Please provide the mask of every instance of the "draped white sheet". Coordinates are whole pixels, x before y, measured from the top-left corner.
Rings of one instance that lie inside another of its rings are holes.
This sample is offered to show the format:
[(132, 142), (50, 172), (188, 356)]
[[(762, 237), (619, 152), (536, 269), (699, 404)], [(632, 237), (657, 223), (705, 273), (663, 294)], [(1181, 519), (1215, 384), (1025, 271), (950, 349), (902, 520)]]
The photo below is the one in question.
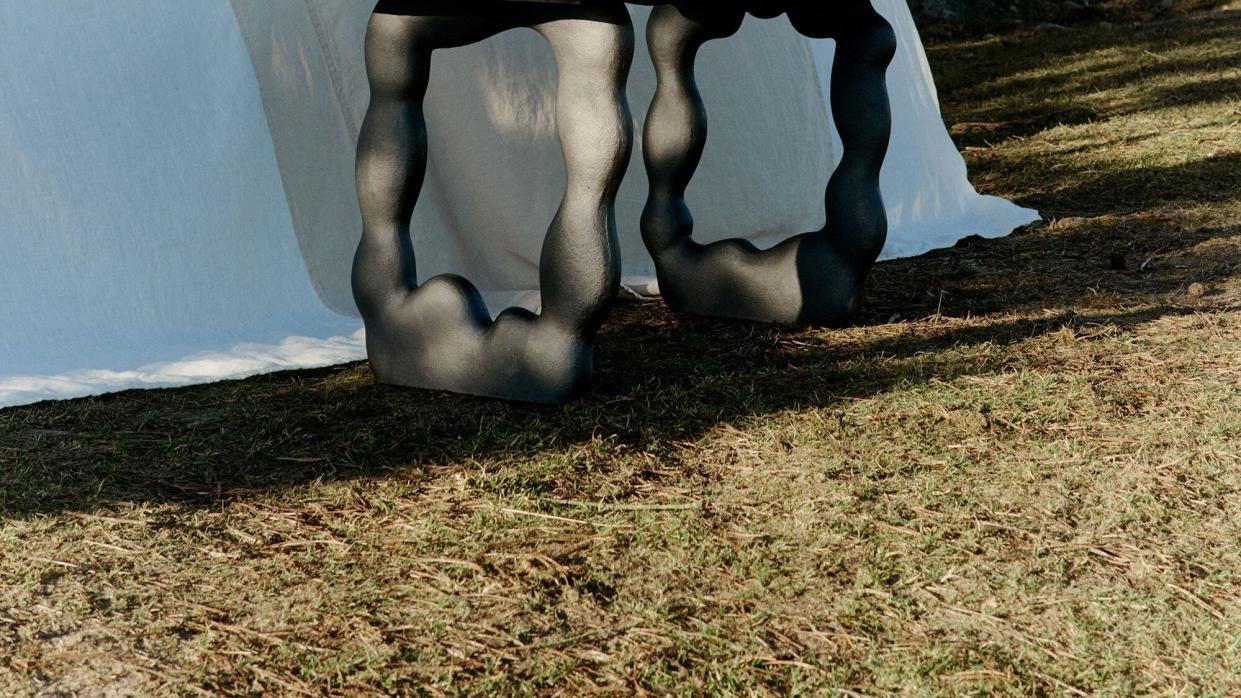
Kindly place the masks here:
[[(367, 97), (360, 47), (370, 0), (209, 0), (171, 5), (159, 0), (112, 0), (106, 2), (0, 0), (0, 311), (0, 406), (141, 387), (165, 387), (352, 360), (364, 356), (348, 288), (350, 261), (360, 228), (352, 184), (353, 149)], [(537, 261), (541, 239), (562, 191), (563, 170), (550, 109), (555, 70), (549, 50), (533, 32), (511, 32), (483, 45), (440, 54), (427, 106), (432, 145), (427, 189), (414, 224), (421, 274), (463, 272), (495, 300), (537, 305)], [(808, 42), (782, 22), (749, 22), (739, 37), (707, 46), (699, 70), (712, 118), (712, 140), (691, 194), (702, 240), (745, 234), (762, 244), (822, 225), (822, 190), (837, 152), (824, 98), (832, 44)], [(895, 117), (893, 145), (883, 181), (893, 227), (885, 256), (913, 255), (972, 234), (998, 237), (1035, 218), (1035, 213), (975, 192), (939, 116), (933, 82), (904, 2), (877, 0), (897, 28), (903, 45), (890, 75)], [(636, 229), (646, 181), (640, 166), (632, 167), (618, 203), (627, 284), (651, 292), (652, 268)], [(653, 77), (640, 47), (630, 94), (638, 128), (653, 91)], [(640, 32), (647, 12), (635, 9)]]

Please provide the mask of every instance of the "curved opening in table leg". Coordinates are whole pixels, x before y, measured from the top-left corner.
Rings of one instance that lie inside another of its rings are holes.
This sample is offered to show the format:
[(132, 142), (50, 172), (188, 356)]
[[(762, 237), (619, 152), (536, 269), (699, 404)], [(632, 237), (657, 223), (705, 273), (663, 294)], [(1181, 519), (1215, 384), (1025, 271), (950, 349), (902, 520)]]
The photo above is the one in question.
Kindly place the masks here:
[(839, 43), (833, 79), (833, 106), (844, 146), (843, 159), (826, 188), (826, 228), (792, 238), (766, 251), (739, 237), (705, 245), (693, 241), (693, 219), (684, 195), (703, 153), (707, 132), (706, 111), (694, 78), (697, 53), (706, 41), (731, 36), (741, 24), (674, 6), (663, 6), (652, 13), (648, 41), (660, 82), (643, 137), (651, 190), (643, 221), (643, 237), (655, 261), (662, 293), (672, 309), (703, 315), (794, 324), (843, 325), (852, 321), (860, 309), (866, 279), (882, 248), (887, 232), (886, 214), (879, 187), (879, 176), (890, 135), (891, 119), (885, 72), (895, 53), (895, 33), (867, 0), (853, 0), (789, 13), (795, 27), (809, 37), (834, 39)]
[[(368, 30), (367, 61), (373, 97), (360, 137), (356, 177), (365, 229), (354, 264), (354, 294), (367, 327), (367, 344), (373, 370), (379, 382), (525, 401), (560, 402), (583, 392), (589, 385), (593, 362), (593, 340), (618, 290), (620, 272), (613, 206), (631, 147), (631, 125), (623, 90), (633, 52), (633, 37), (628, 15), (619, 2), (585, 9), (517, 8), (498, 18), (496, 9), (418, 14), (400, 2), (401, 13), (375, 13)], [(507, 309), (493, 321), (479, 291), (466, 279), (452, 275), (437, 276), (418, 286), (410, 223), (425, 176), (428, 139), (423, 109), (433, 50), (475, 43), (509, 28), (532, 26), (550, 41), (560, 67), (557, 114), (568, 174), (564, 201), (546, 237), (540, 273), (545, 311), (538, 316), (522, 309)]]

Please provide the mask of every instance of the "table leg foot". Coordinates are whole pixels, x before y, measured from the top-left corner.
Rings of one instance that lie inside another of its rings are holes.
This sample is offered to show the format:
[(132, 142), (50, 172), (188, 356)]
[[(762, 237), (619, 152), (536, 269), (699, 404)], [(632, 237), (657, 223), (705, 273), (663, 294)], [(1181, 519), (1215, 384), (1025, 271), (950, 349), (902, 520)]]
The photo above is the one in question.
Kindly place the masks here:
[[(365, 227), (354, 265), (354, 295), (367, 327), (367, 348), (378, 382), (533, 402), (561, 402), (582, 393), (591, 381), (593, 340), (616, 295), (621, 274), (613, 206), (631, 147), (631, 122), (623, 91), (633, 53), (632, 27), (622, 3), (600, 3), (589, 7), (521, 6), (506, 11), (462, 9), (463, 5), (429, 0), (380, 3), (368, 29), (367, 62), (373, 97), (360, 137), (356, 178)], [(565, 197), (545, 239), (540, 271), (544, 310), (539, 315), (511, 308), (493, 320), (478, 290), (464, 278), (443, 275), (418, 286), (410, 223), (426, 170), (427, 134), (422, 108), (434, 50), (470, 44), (519, 25), (533, 27), (551, 43), (560, 67), (557, 118), (568, 174)]]
[(652, 14), (648, 41), (660, 82), (643, 137), (651, 192), (642, 223), (644, 241), (655, 260), (662, 294), (672, 309), (702, 315), (794, 324), (843, 325), (854, 320), (861, 306), (866, 279), (884, 244), (888, 225), (879, 186), (879, 176), (889, 139), (891, 118), (885, 75), (895, 50), (895, 33), (866, 0), (847, 0), (791, 16), (795, 26), (808, 36), (837, 39), (838, 47), (833, 77), (832, 102), (845, 153), (826, 190), (827, 225), (821, 230), (794, 237), (771, 249), (761, 250), (741, 238), (703, 245), (692, 240), (694, 221), (684, 195), (703, 154), (707, 133), (706, 111), (693, 76), (698, 49), (707, 41), (732, 35), (741, 24), (718, 13), (696, 12), (692, 2), (660, 7)]

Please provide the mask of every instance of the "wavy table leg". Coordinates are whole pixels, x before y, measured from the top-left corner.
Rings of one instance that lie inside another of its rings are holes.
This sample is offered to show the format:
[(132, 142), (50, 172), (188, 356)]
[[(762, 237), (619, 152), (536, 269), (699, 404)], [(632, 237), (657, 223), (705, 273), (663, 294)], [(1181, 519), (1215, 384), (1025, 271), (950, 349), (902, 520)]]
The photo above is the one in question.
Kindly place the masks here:
[[(589, 387), (593, 341), (618, 291), (621, 270), (613, 206), (631, 149), (631, 122), (624, 91), (633, 52), (633, 29), (623, 3), (610, 1), (576, 5), (509, 3), (471, 3), (437, 0), (383, 0), (372, 17), (367, 36), (367, 65), (373, 96), (360, 136), (356, 178), (365, 229), (352, 272), (355, 296), (367, 328), (367, 345), (373, 370), (379, 382), (525, 401), (556, 402), (571, 398)], [(557, 122), (567, 167), (566, 194), (546, 237), (539, 270), (544, 310), (537, 316), (521, 309), (507, 309), (493, 321), (477, 289), (462, 277), (441, 275), (418, 286), (410, 225), (426, 171), (427, 133), (423, 110), (433, 51), (471, 44), (516, 27), (533, 27), (551, 43), (560, 69)]]
[(707, 116), (694, 76), (696, 56), (705, 42), (733, 35), (741, 25), (745, 11), (739, 4), (687, 0), (655, 8), (649, 26), (648, 41), (659, 79), (643, 139), (651, 192), (642, 222), (643, 239), (655, 259), (661, 291), (672, 309), (696, 314), (792, 324), (841, 325), (854, 319), (861, 305), (865, 281), (884, 244), (888, 224), (878, 182), (890, 135), (891, 119), (885, 72), (895, 53), (895, 33), (867, 0), (786, 4), (792, 25), (808, 36), (838, 41), (831, 100), (844, 148), (843, 159), (826, 188), (826, 228), (790, 239), (765, 252), (743, 239), (733, 239), (703, 246), (692, 239), (693, 219), (684, 195), (702, 156), (707, 134)]

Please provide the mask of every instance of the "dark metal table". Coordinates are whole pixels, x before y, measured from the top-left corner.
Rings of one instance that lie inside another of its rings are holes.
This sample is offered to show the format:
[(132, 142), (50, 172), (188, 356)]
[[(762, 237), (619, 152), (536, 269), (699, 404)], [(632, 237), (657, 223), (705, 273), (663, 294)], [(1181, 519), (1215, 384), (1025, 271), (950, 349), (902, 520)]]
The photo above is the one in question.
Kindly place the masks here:
[[(630, 153), (632, 136), (625, 87), (634, 47), (632, 23), (620, 0), (380, 0), (371, 19), (366, 44), (372, 99), (360, 138), (356, 175), (365, 231), (354, 263), (354, 294), (367, 327), (367, 343), (373, 369), (380, 382), (529, 401), (558, 402), (585, 391), (591, 378), (593, 340), (617, 294), (621, 272), (613, 205)], [(642, 221), (643, 238), (656, 263), (661, 291), (671, 308), (699, 314), (763, 321), (839, 325), (856, 316), (866, 278), (885, 241), (887, 222), (878, 182), (891, 128), (885, 74), (895, 49), (895, 33), (866, 0), (808, 0), (635, 2), (656, 6), (648, 25), (648, 41), (659, 81), (643, 138), (651, 193)], [(439, 276), (419, 286), (409, 226), (425, 175), (428, 143), (422, 108), (434, 50), (469, 45), (516, 27), (532, 27), (549, 41), (559, 66), (557, 122), (566, 163), (566, 194), (546, 237), (539, 271), (544, 310), (538, 315), (519, 309), (505, 310), (493, 321), (476, 287), (458, 276)], [(739, 29), (747, 12), (763, 19), (787, 13), (794, 27), (809, 37), (834, 39), (838, 43), (831, 100), (845, 153), (826, 190), (827, 226), (762, 252), (741, 238), (703, 246), (692, 239), (693, 221), (684, 196), (700, 160), (707, 136), (706, 112), (693, 77), (696, 55), (707, 41), (729, 37)]]

